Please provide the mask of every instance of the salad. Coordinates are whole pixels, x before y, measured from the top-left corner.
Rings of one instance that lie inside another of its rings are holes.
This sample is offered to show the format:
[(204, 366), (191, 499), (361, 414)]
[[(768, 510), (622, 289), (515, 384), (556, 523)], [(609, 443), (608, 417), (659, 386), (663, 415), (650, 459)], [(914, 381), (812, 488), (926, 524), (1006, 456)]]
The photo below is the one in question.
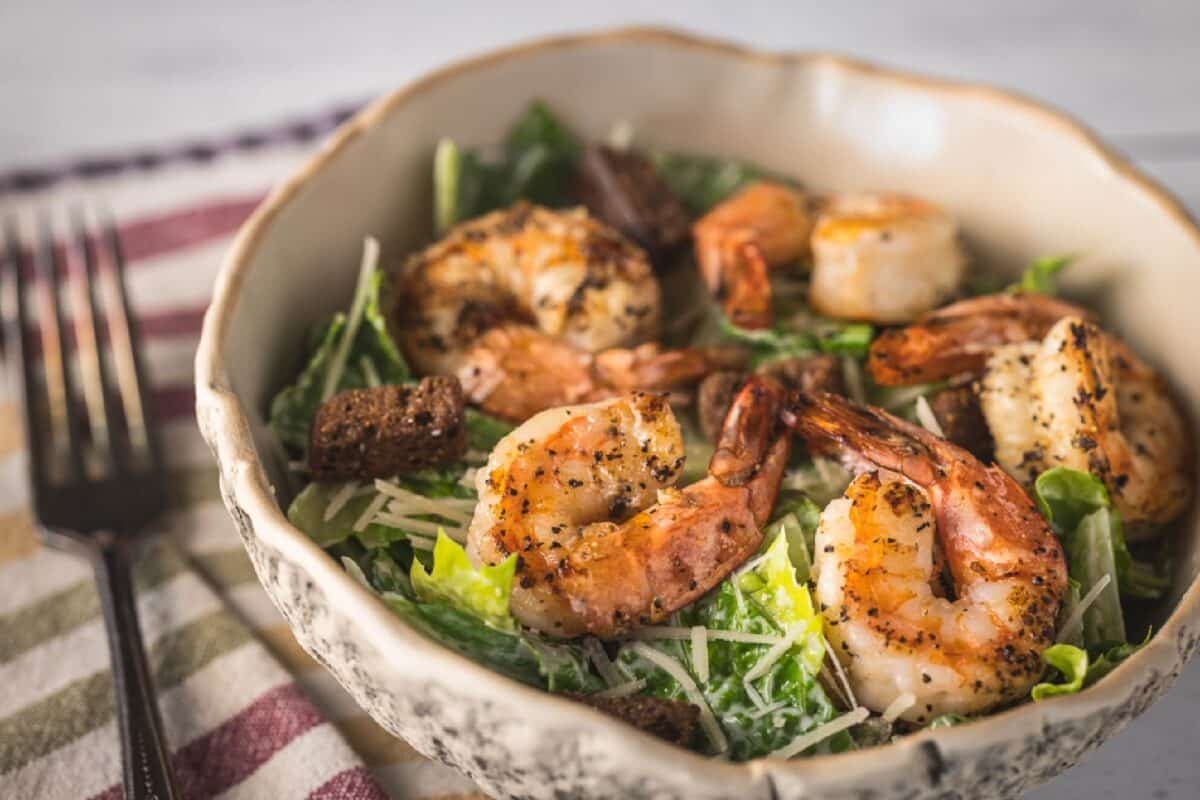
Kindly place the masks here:
[(583, 142), (541, 102), (519, 116), (501, 147), (487, 154), (444, 139), (433, 156), (434, 238), (419, 252), (382, 256), (376, 240), (366, 240), (352, 302), (297, 344), (298, 370), (270, 404), (271, 425), (305, 482), (287, 516), (407, 623), (444, 646), (519, 682), (571, 697), (685, 747), (725, 759), (788, 758), (867, 747), (925, 728), (965, 724), (1003, 708), (1086, 690), (1149, 639), (1135, 611), (1168, 591), (1167, 531), (1190, 502), (1194, 459), (1181, 415), (1162, 378), (1088, 310), (1057, 297), (1056, 278), (1070, 258), (1040, 258), (1010, 287), (973, 271), (953, 216), (930, 200), (899, 194), (813, 193), (792, 179), (737, 160), (656, 150), (619, 125), (608, 143)]

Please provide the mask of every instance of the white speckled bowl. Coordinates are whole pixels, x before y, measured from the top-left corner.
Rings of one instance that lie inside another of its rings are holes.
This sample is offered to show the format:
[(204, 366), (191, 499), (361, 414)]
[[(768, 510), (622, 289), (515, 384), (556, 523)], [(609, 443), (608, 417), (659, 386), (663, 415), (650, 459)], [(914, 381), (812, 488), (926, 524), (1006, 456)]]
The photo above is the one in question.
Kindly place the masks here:
[(545, 98), (579, 133), (601, 138), (616, 120), (629, 120), (644, 140), (675, 149), (746, 157), (818, 188), (882, 188), (914, 191), (944, 203), (960, 218), (975, 256), (1009, 271), (1040, 253), (1075, 252), (1084, 256), (1069, 272), (1071, 289), (1091, 295), (1128, 338), (1167, 371), (1194, 415), (1200, 392), (1200, 314), (1200, 233), (1177, 202), (1074, 122), (1036, 103), (999, 91), (907, 75), (824, 54), (769, 55), (662, 30), (627, 30), (541, 41), (446, 67), (379, 100), (342, 127), (325, 148), (279, 187), (247, 223), (225, 261), (205, 323), (196, 368), (199, 423), (220, 464), (222, 492), (263, 582), (305, 648), (325, 665), (379, 723), (423, 753), (457, 767), (494, 794), (520, 797), (793, 798), (1006, 797), (1070, 767), (1162, 694), (1200, 644), (1200, 531), (1193, 522), (1181, 527), (1176, 590), (1159, 615), (1155, 640), (1100, 683), (1077, 696), (1022, 706), (971, 725), (912, 736), (883, 748), (800, 761), (727, 764), (671, 747), (607, 717), (491, 673), (411, 631), (284, 518), (275, 488), (284, 493), (284, 468), (264, 423), (264, 408), (291, 368), (304, 326), (347, 302), (363, 235), (378, 234), (387, 253), (400, 254), (422, 243), (428, 235), (431, 154), (436, 139), (448, 135), (467, 143), (490, 143), (530, 98)]

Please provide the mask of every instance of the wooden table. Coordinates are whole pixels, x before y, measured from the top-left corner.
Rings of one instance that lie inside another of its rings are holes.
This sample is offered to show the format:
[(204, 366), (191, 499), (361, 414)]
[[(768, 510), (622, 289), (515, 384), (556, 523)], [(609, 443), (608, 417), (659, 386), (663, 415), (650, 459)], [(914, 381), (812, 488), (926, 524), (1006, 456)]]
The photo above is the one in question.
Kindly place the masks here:
[[(704, 32), (778, 49), (833, 49), (908, 68), (1015, 88), (1060, 106), (1086, 121), (1184, 199), (1193, 210), (1200, 210), (1200, 2), (1130, 2), (1115, 0), (975, 3), (952, 0), (885, 4), (851, 0), (830, 3), (686, 3), (662, 0), (651, 5), (614, 0), (584, 8), (565, 2), (478, 4), (447, 0), (418, 9), (392, 1), (294, 3), (287, 0), (209, 0), (184, 4), (146, 0), (10, 0), (0, 6), (0, 167), (13, 166), (240, 128), (373, 95), (443, 61), (529, 36), (639, 21), (683, 25)], [(1166, 697), (1080, 767), (1029, 796), (1067, 800), (1195, 798), (1200, 782), (1196, 731), (1200, 705), (1200, 664), (1193, 664)]]

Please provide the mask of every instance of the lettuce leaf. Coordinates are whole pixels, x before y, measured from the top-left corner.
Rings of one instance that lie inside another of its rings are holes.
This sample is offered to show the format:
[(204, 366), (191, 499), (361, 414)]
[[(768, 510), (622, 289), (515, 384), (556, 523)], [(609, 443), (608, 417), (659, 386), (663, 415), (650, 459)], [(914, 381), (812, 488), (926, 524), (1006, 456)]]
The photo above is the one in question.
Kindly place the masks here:
[[(807, 588), (797, 581), (795, 569), (789, 557), (787, 539), (777, 535), (753, 570), (724, 581), (708, 596), (679, 614), (680, 625), (783, 637), (790, 630), (796, 630), (796, 643), (771, 665), (762, 676), (747, 682), (746, 678), (772, 646), (725, 641), (707, 637), (708, 680), (702, 681), (690, 643), (668, 640), (651, 640), (648, 644), (679, 662), (686, 669), (707, 701), (729, 745), (728, 756), (739, 761), (763, 755), (787, 745), (798, 736), (839, 715), (817, 678), (825, 652), (819, 616), (815, 613)], [(617, 664), (631, 676), (646, 681), (644, 695), (687, 700), (685, 690), (673, 676), (638, 654), (636, 646), (624, 645), (618, 653)], [(837, 752), (853, 746), (849, 734), (844, 731), (815, 746), (809, 752)]]
[(453, 225), (522, 199), (550, 206), (565, 204), (582, 146), (573, 134), (541, 101), (534, 101), (512, 126), (505, 140), (503, 158), (495, 163), (486, 163), (476, 151), (462, 148), (450, 139), (441, 139), (435, 152), (433, 176), (434, 192), (434, 229), (439, 235)]
[(475, 450), (486, 452), (490, 452), (503, 437), (513, 430), (514, 426), (506, 421), (493, 417), (473, 407), (467, 407), (465, 415), (469, 448)]
[(934, 729), (957, 726), (971, 721), (970, 717), (955, 713), (947, 713), (936, 717), (929, 721), (925, 727), (929, 729)]
[(1058, 294), (1057, 276), (1074, 258), (1069, 255), (1060, 255), (1038, 258), (1024, 270), (1020, 279), (1017, 283), (1010, 285), (1007, 290), (1011, 292), (1020, 291), (1054, 295)]
[(680, 199), (693, 215), (701, 215), (740, 189), (758, 180), (769, 177), (765, 171), (755, 165), (730, 159), (716, 158), (675, 153), (654, 152), (649, 155), (660, 177)]
[(801, 329), (794, 329), (781, 322), (769, 329), (755, 330), (742, 328), (721, 314), (719, 321), (719, 330), (726, 341), (747, 346), (751, 351), (751, 363), (755, 366), (778, 359), (807, 356), (822, 353), (849, 356), (860, 360), (866, 358), (870, 342), (874, 336), (874, 329), (871, 325), (860, 323), (846, 323), (822, 319), (815, 319)]
[(463, 547), (449, 538), (444, 531), (439, 530), (433, 553), (433, 566), (429, 572), (419, 560), (413, 560), (409, 576), (416, 599), (424, 602), (442, 600), (463, 610), (471, 612), (495, 628), (510, 630), (516, 626), (509, 609), (509, 599), (517, 558), (515, 553), (498, 565), (486, 565), (476, 568), (470, 563)]
[(1126, 659), (1149, 642), (1151, 635), (1148, 631), (1146, 638), (1140, 643), (1106, 642), (1091, 646), (1086, 649), (1067, 644), (1056, 644), (1043, 653), (1043, 661), (1055, 669), (1057, 680), (1040, 683), (1033, 688), (1031, 695), (1034, 701), (1038, 701), (1055, 695), (1073, 694), (1096, 683)]
[[(319, 328), (319, 333), (308, 336), (310, 345), (304, 359), (305, 365), (294, 382), (279, 392), (272, 401), (269, 415), (271, 428), (285, 445), (297, 452), (303, 452), (307, 447), (310, 428), (317, 410), (323, 401), (324, 386), (336, 352), (349, 322), (346, 313), (339, 312)], [(354, 294), (365, 293), (362, 318), (348, 352), (348, 356), (334, 392), (374, 385), (403, 383), (412, 376), (407, 365), (388, 329), (382, 303), (384, 275), (377, 269), (366, 274)]]

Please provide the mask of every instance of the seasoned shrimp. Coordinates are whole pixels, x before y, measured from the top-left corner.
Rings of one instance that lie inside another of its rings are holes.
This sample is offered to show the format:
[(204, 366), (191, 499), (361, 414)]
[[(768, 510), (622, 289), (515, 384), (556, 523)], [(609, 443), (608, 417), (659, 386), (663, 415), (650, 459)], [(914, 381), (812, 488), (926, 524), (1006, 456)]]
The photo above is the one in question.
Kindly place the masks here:
[[(979, 713), (1025, 696), (1044, 671), (1040, 654), (1055, 641), (1057, 618), (1068, 583), (1063, 552), (1053, 532), (1019, 484), (997, 467), (984, 466), (966, 451), (878, 409), (857, 406), (836, 395), (801, 393), (792, 411), (796, 429), (813, 451), (838, 456), (860, 473), (841, 498), (830, 503), (822, 513), (815, 543), (816, 596), (833, 650), (845, 668), (857, 698), (869, 708), (880, 712), (907, 692), (916, 700), (901, 716), (918, 724), (943, 713)], [(952, 597), (946, 595), (935, 557), (935, 536), (947, 569)]]
[(409, 259), (397, 275), (394, 323), (406, 356), (424, 374), (453, 374), (461, 365), (465, 354), (481, 334), (504, 323), (520, 323), (586, 352), (635, 344), (654, 335), (660, 312), (659, 286), (644, 252), (616, 232), (588, 216), (583, 208), (561, 211), (521, 203), (454, 227), (444, 238)]
[(762, 181), (752, 184), (719, 204), (693, 225), (696, 257), (703, 278), (711, 293), (722, 298), (722, 306), (727, 316), (738, 325), (749, 328), (764, 328), (772, 324), (771, 292), (767, 274), (770, 269), (797, 261), (808, 254), (813, 221), (810, 204), (803, 194), (794, 188), (774, 182)]
[(1127, 525), (1130, 538), (1148, 538), (1156, 533), (1155, 525), (1171, 521), (1185, 510), (1191, 498), (1193, 461), (1192, 440), (1181, 413), (1173, 401), (1164, 380), (1124, 344), (1082, 318), (1070, 317), (1057, 321), (1042, 340), (999, 347), (989, 359), (981, 391), (982, 407), (996, 443), (996, 462), (1028, 486), (1044, 470), (1061, 465), (1100, 476)]
[(958, 240), (957, 226), (952, 217), (936, 205), (914, 197), (902, 195), (857, 194), (833, 197), (824, 208), (812, 232), (813, 265), (809, 296), (810, 306), (829, 317), (885, 323), (906, 322), (946, 301), (957, 290), (962, 280), (966, 261)]
[(601, 399), (630, 390), (671, 391), (696, 382), (715, 370), (741, 367), (747, 358), (740, 348), (712, 347), (665, 350), (652, 342), (633, 348), (612, 348), (593, 355), (527, 325), (509, 324), (487, 330), (466, 352), (457, 371), (466, 399), (492, 415), (518, 423), (544, 409)]
[(867, 365), (871, 377), (878, 385), (893, 386), (933, 382), (961, 375), (976, 377), (982, 374), (990, 353), (1000, 346), (1042, 338), (1054, 324), (1064, 317), (1090, 317), (1090, 312), (1047, 295), (1034, 293), (1004, 293), (976, 297), (956, 302), (925, 314), (909, 325), (884, 331), (871, 343)]
[(537, 414), (500, 441), (476, 479), (480, 500), (468, 532), (468, 553), (475, 563), (497, 564), (514, 553), (520, 554), (511, 601), (513, 613), (521, 622), (555, 636), (593, 635), (612, 636), (637, 625), (655, 623), (699, 598), (758, 549), (787, 459), (790, 438), (777, 427), (784, 394), (777, 385), (753, 380), (744, 387), (731, 409), (706, 478), (679, 490), (672, 487), (684, 464), (683, 437), (667, 401), (660, 395), (634, 393), (588, 405), (551, 409)]

